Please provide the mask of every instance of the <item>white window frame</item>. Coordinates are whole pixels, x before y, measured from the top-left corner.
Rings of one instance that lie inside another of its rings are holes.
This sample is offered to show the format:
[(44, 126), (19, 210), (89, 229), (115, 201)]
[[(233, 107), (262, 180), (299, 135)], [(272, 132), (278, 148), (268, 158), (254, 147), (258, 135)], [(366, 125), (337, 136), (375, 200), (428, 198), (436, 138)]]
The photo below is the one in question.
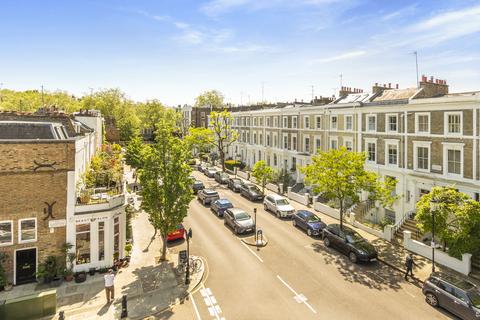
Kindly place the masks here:
[(288, 134), (283, 134), (282, 145), (282, 149), (288, 150)]
[[(445, 112), (444, 115), (444, 134), (450, 136), (458, 136), (463, 135), (463, 112), (461, 111), (457, 111), (455, 112)], [(460, 117), (460, 132), (449, 132), (449, 126), (448, 119), (449, 115), (459, 115)]]
[[(296, 135), (292, 134), (291, 137), (291, 150), (296, 151), (298, 150), (298, 139)], [(293, 143), (294, 141), (295, 138), (295, 144)]]
[[(38, 237), (38, 225), (36, 216), (31, 218), (27, 218), (19, 219), (18, 222), (18, 243), (20, 244), (25, 243), (29, 243), (36, 242)], [(34, 239), (24, 240), (21, 239), (22, 234), (21, 223), (22, 221), (26, 221), (27, 220), (34, 220), (35, 222), (35, 237)]]
[[(385, 165), (389, 167), (393, 167), (397, 168), (399, 167), (400, 157), (400, 153), (399, 146), (400, 144), (398, 139), (386, 139), (384, 140), (385, 146)], [(392, 145), (396, 146), (397, 152), (397, 164), (393, 164), (389, 163), (389, 146)]]
[[(375, 114), (370, 114), (366, 115), (366, 132), (377, 132), (377, 115)], [(375, 127), (372, 131), (369, 126), (369, 120), (370, 118), (374, 118), (375, 126)]]
[(338, 141), (338, 137), (336, 136), (332, 136), (330, 137), (329, 138), (329, 143), (328, 150), (332, 150), (335, 148), (332, 148), (332, 141), (335, 141), (336, 142), (336, 146), (335, 150), (338, 150), (339, 148)]
[[(314, 142), (315, 150), (314, 154), (317, 154), (319, 149), (321, 152), (322, 148), (321, 141), (322, 141), (321, 136), (314, 136), (315, 144)], [(317, 139), (320, 143), (317, 147)]]
[[(365, 147), (365, 152), (367, 153), (367, 157), (366, 162), (372, 164), (376, 164), (378, 160), (378, 149), (377, 138), (366, 138), (365, 140), (365, 144), (364, 149)], [(368, 145), (370, 144), (374, 144), (375, 146), (375, 161), (369, 160), (369, 154)]]
[(4, 221), (0, 221), (0, 225), (2, 223), (9, 223), (10, 225), (11, 241), (8, 243), (0, 243), (0, 247), (5, 246), (13, 245), (14, 238), (13, 225), (13, 220), (2, 220)]
[[(431, 170), (431, 157), (432, 159), (431, 152), (431, 141), (413, 141), (413, 159), (414, 169), (415, 171), (424, 172), (430, 172)], [(428, 169), (422, 169), (418, 168), (418, 147), (424, 147), (428, 148)]]
[[(431, 130), (431, 117), (430, 112), (416, 112), (415, 115), (415, 133), (419, 135), (425, 135), (430, 134)], [(421, 116), (428, 116), (428, 131), (419, 131), (419, 123), (418, 118)]]
[[(349, 151), (354, 151), (353, 138), (354, 137), (344, 137), (343, 140), (343, 144), (345, 148)], [(346, 143), (348, 142), (352, 143), (351, 144), (352, 149), (350, 150), (348, 150)]]
[(306, 115), (308, 116), (304, 116), (303, 120), (304, 120), (303, 126), (304, 124), (304, 129), (310, 129), (310, 116)]
[(322, 128), (321, 121), (322, 123), (322, 119), (321, 116), (315, 116), (315, 127), (316, 129), (320, 129)]
[[(349, 114), (344, 116), (344, 127), (345, 131), (353, 131), (354, 124), (353, 115)], [(347, 119), (350, 118), (351, 120), (351, 128), (348, 128), (347, 125)]]
[(266, 117), (266, 127), (271, 127), (271, 122), (270, 119), (271, 121), (270, 117)]
[[(464, 148), (465, 144), (463, 143), (456, 143), (442, 142), (443, 148), (443, 174), (448, 177), (463, 177), (464, 171)], [(448, 170), (448, 150), (451, 150), (460, 151), (460, 160), (461, 158), (460, 172), (459, 174), (453, 173), (449, 173)]]
[(281, 127), (285, 128), (288, 128), (288, 117), (286, 116), (284, 116), (282, 121), (284, 122), (282, 124), (284, 125)]
[[(398, 114), (392, 113), (388, 114), (386, 114), (385, 119), (385, 132), (390, 133), (398, 133), (398, 129), (399, 123), (398, 118)], [(396, 130), (391, 130), (390, 127), (390, 118), (392, 118), (393, 116), (396, 120)]]
[(273, 118), (273, 127), (278, 127), (278, 118), (279, 117), (275, 116)]
[[(337, 115), (333, 115), (331, 116), (330, 117), (330, 129), (337, 130), (338, 130), (338, 117)], [(333, 119), (336, 119), (335, 125), (336, 124), (334, 128), (333, 124)], [(337, 145), (338, 147), (338, 144)]]
[[(310, 136), (304, 136), (303, 143), (304, 141), (303, 145), (303, 149), (305, 153), (311, 153), (311, 141)], [(306, 142), (308, 138), (308, 151), (307, 148), (307, 144)]]
[(292, 116), (292, 128), (297, 129), (298, 127), (298, 120), (297, 116)]

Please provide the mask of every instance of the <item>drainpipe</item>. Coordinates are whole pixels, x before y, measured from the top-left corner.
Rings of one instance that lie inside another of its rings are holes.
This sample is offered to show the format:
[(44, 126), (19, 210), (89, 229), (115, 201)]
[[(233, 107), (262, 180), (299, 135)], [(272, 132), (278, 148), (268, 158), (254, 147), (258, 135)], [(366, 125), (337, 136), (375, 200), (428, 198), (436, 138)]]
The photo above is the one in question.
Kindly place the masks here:
[[(404, 140), (404, 156), (403, 175), (404, 191), (404, 195), (407, 196), (408, 191), (407, 193), (408, 186), (406, 178), (407, 174), (406, 173), (408, 169), (408, 122), (407, 117), (408, 119), (408, 113), (406, 109), (404, 112), (404, 130), (403, 134)], [(406, 214), (405, 213), (405, 198), (403, 202), (402, 200), (402, 215)], [(409, 204), (410, 203), (410, 199), (408, 199)], [(410, 196), (411, 198), (411, 193)]]

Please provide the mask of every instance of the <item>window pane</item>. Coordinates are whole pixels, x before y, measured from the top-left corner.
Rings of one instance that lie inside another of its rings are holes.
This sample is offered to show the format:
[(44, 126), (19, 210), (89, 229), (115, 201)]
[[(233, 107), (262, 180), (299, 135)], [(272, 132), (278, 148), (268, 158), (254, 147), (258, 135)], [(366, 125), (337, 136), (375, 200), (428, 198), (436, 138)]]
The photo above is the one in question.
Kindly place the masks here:
[(90, 224), (80, 224), (75, 226), (77, 231), (76, 236), (76, 248), (77, 260), (77, 264), (83, 264), (90, 263)]
[(11, 222), (3, 222), (1, 223), (0, 224), (0, 244), (3, 244), (12, 243), (12, 226)]
[(30, 220), (25, 220), (21, 221), (20, 226), (21, 241), (34, 240), (36, 237), (36, 220), (34, 219), (28, 219)]
[(105, 257), (104, 235), (104, 223), (103, 221), (98, 223), (98, 257), (99, 261), (103, 261)]
[(461, 151), (459, 150), (448, 150), (448, 155), (447, 153), (448, 161), (448, 173), (459, 174), (461, 174)]
[(369, 143), (367, 144), (368, 156), (368, 160), (371, 161), (376, 161), (376, 144), (374, 143)]
[(428, 152), (428, 148), (426, 147), (418, 147), (417, 150), (417, 167), (420, 169), (428, 170), (428, 156), (429, 158)]
[(388, 163), (390, 164), (397, 165), (398, 158), (397, 153), (398, 153), (397, 146), (395, 145), (388, 145)]

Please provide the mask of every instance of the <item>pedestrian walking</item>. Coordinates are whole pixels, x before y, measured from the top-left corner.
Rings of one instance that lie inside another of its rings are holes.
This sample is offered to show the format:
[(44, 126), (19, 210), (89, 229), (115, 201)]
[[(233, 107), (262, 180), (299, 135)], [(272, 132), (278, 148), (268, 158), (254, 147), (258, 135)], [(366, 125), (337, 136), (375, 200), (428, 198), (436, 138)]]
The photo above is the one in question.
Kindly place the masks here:
[(406, 268), (405, 276), (405, 280), (407, 280), (409, 273), (412, 278), (414, 277), (413, 272), (413, 266), (419, 266), (414, 262), (413, 257), (414, 256), (410, 253), (409, 253), (406, 258), (405, 264)]
[(114, 300), (114, 284), (115, 274), (114, 274), (112, 269), (109, 269), (107, 274), (105, 276), (104, 274), (105, 286), (105, 290), (107, 299), (107, 303), (110, 303), (111, 300)]

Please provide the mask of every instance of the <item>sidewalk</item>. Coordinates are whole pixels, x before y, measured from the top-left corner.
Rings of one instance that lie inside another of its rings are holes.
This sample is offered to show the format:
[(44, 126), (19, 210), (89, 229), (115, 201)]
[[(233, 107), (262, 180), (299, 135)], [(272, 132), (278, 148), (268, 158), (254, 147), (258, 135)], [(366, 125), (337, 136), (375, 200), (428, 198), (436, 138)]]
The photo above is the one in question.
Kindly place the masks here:
[[(148, 220), (148, 215), (142, 211), (132, 220), (134, 243), (132, 255), (129, 267), (120, 269), (115, 277), (115, 299), (113, 303), (106, 304), (103, 274), (87, 275), (87, 279), (84, 283), (64, 282), (57, 290), (57, 315), (43, 319), (58, 319), (59, 311), (64, 311), (65, 318), (71, 320), (80, 319), (84, 320), (95, 319), (120, 319), (122, 295), (128, 295), (128, 319), (141, 319), (147, 316), (156, 314), (180, 302), (201, 282), (205, 269), (205, 260), (200, 271), (191, 275), (191, 282), (189, 286), (184, 285), (185, 278), (184, 274), (178, 274), (174, 271), (178, 260), (177, 254), (169, 254), (166, 262), (159, 262), (161, 243), (160, 237), (152, 238), (154, 231)], [(16, 287), (12, 291), (0, 293), (0, 300), (12, 298), (50, 289), (41, 284), (33, 283)]]
[[(393, 268), (399, 272), (405, 272), (405, 261), (407, 256), (410, 252), (402, 246), (389, 242), (365, 231), (354, 227), (350, 224), (346, 223), (351, 228), (358, 232), (375, 246), (379, 255), (378, 260)], [(432, 271), (432, 261), (422, 256), (413, 253), (413, 259), (417, 265), (413, 269), (415, 280), (420, 286), (429, 277)], [(295, 201), (291, 200), (294, 203), (297, 210), (308, 210), (314, 212), (327, 224), (338, 223), (340, 221), (322, 212), (314, 210), (311, 206), (306, 206)], [(468, 281), (479, 284), (475, 279), (468, 277), (456, 271), (436, 263), (435, 267), (437, 272), (443, 272), (455, 275), (460, 278), (468, 279)], [(267, 193), (275, 193), (269, 190), (266, 190)]]

